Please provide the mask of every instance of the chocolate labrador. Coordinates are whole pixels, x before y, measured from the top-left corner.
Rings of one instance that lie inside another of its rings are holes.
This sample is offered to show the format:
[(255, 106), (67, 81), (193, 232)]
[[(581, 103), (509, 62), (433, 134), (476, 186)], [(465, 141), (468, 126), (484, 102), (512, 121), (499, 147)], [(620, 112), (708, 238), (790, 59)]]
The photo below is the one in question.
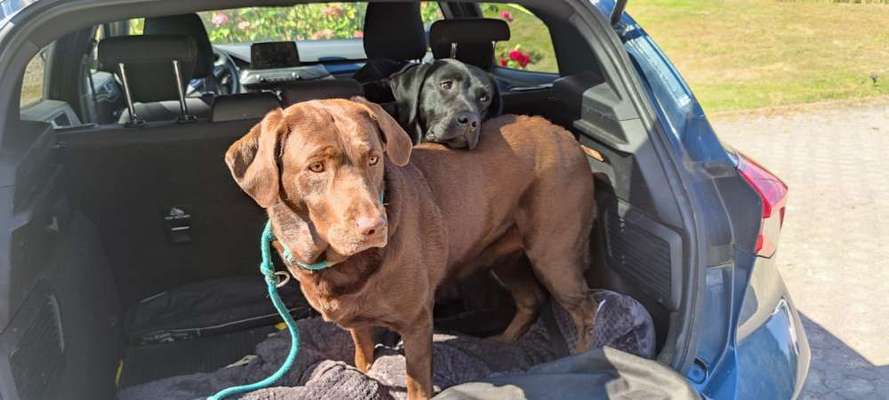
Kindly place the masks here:
[(501, 100), (499, 90), (493, 77), (479, 68), (453, 59), (440, 59), (432, 62), (417, 65), (392, 75), (388, 80), (395, 99), (397, 116), (402, 127), (411, 134), (414, 143), (430, 142), (443, 144), (452, 148), (465, 148), (474, 149), (478, 143), (481, 124), (485, 120), (499, 115), (501, 111)]
[[(500, 339), (514, 341), (529, 328), (545, 296), (537, 281), (572, 315), (578, 334), (577, 351), (586, 350), (596, 310), (583, 275), (588, 256), (588, 242), (594, 217), (593, 178), (580, 147), (570, 133), (540, 117), (503, 116), (485, 123), (478, 147), (473, 152), (455, 151), (434, 143), (414, 146), (398, 123), (378, 105), (356, 98), (308, 101), (273, 111), (227, 150), (225, 160), (237, 184), (270, 215), (278, 253), (291, 255), (286, 263), (310, 304), (326, 318), (350, 330), (355, 344), (355, 366), (366, 372), (374, 361), (373, 327), (385, 327), (401, 334), (405, 345), (408, 399), (426, 399), (432, 395), (431, 362), (434, 294), (440, 285), (469, 275), (502, 255), (524, 251), (532, 263), (531, 269), (500, 264), (496, 272), (515, 298), (518, 312)], [(333, 266), (319, 271), (307, 270), (307, 264), (323, 262)]]

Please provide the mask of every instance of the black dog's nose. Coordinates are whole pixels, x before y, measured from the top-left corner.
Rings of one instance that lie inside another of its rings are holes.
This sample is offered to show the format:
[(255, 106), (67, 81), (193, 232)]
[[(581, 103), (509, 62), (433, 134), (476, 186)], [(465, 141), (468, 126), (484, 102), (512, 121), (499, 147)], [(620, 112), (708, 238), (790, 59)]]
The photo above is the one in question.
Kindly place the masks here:
[(478, 127), (480, 122), (478, 116), (473, 113), (467, 112), (462, 112), (457, 115), (456, 120), (459, 126), (464, 127), (468, 126), (474, 129)]

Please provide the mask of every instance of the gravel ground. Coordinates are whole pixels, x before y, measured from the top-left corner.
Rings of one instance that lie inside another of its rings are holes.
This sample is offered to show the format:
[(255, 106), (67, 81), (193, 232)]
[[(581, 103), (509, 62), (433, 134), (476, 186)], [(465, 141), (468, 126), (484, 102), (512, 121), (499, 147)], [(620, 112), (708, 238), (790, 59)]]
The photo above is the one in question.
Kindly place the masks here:
[(777, 112), (760, 112), (715, 116), (713, 124), (721, 139), (763, 164), (786, 182), (790, 189), (785, 223), (777, 256), (777, 265), (803, 317), (813, 354), (812, 367), (801, 399), (889, 399), (889, 279), (889, 100), (884, 99), (868, 104), (826, 104)]

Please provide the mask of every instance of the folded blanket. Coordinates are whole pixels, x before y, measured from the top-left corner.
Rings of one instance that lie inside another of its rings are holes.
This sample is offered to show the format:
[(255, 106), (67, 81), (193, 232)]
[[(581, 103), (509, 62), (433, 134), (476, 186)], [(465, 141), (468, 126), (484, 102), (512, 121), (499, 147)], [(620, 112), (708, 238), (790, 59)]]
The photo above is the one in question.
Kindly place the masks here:
[[(273, 387), (246, 394), (241, 398), (253, 400), (312, 400), (317, 399), (398, 400), (406, 398), (405, 379), (405, 361), (401, 344), (393, 347), (377, 345), (375, 362), (366, 375), (352, 367), (353, 344), (349, 333), (334, 324), (313, 318), (298, 321), (302, 347), (293, 368)], [(551, 318), (540, 318), (515, 344), (505, 344), (489, 339), (441, 333), (434, 334), (433, 351), (433, 383), (438, 391), (454, 385), (501, 374), (522, 372), (533, 366), (569, 355), (568, 349), (574, 349), (576, 334), (569, 315), (557, 306), (552, 306)], [(173, 377), (123, 389), (117, 397), (121, 400), (175, 399), (189, 400), (203, 398), (227, 387), (255, 382), (273, 373), (281, 364), (288, 353), (290, 340), (288, 331), (273, 334), (257, 346), (255, 355), (215, 372)], [(655, 332), (651, 317), (641, 305), (632, 298), (610, 291), (601, 290), (592, 292), (599, 305), (592, 338), (594, 347), (608, 346), (647, 358), (654, 357)]]

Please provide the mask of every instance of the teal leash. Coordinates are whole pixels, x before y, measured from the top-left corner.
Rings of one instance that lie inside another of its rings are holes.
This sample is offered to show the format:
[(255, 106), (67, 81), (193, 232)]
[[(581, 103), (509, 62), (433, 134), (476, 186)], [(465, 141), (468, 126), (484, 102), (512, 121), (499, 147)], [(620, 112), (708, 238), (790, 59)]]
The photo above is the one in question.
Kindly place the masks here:
[[(280, 297), (277, 289), (278, 283), (271, 255), (271, 242), (275, 240), (272, 228), (271, 221), (267, 221), (261, 236), (260, 245), (262, 261), (259, 268), (265, 279), (269, 296), (275, 308), (286, 324), (291, 337), (291, 345), (290, 350), (284, 362), (276, 372), (262, 380), (254, 383), (226, 388), (207, 398), (207, 400), (221, 400), (229, 396), (242, 394), (269, 387), (284, 376), (292, 366), (299, 352), (299, 332), (295, 321)], [(309, 264), (295, 260), (289, 248), (284, 246), (284, 257), (288, 263), (295, 264), (304, 269), (312, 271), (319, 271), (330, 267), (336, 264), (327, 260)], [(380, 204), (384, 203), (385, 193), (384, 191), (380, 193)]]
[(260, 270), (266, 282), (269, 295), (275, 308), (286, 324), (291, 337), (291, 345), (289, 353), (280, 368), (271, 375), (260, 381), (250, 384), (226, 388), (209, 397), (208, 400), (220, 400), (226, 397), (250, 392), (268, 387), (283, 377), (292, 366), (299, 351), (299, 332), (295, 321), (280, 297), (277, 288), (278, 283), (271, 257), (271, 243), (274, 239), (270, 220), (265, 226), (261, 236), (260, 244), (262, 259)]

